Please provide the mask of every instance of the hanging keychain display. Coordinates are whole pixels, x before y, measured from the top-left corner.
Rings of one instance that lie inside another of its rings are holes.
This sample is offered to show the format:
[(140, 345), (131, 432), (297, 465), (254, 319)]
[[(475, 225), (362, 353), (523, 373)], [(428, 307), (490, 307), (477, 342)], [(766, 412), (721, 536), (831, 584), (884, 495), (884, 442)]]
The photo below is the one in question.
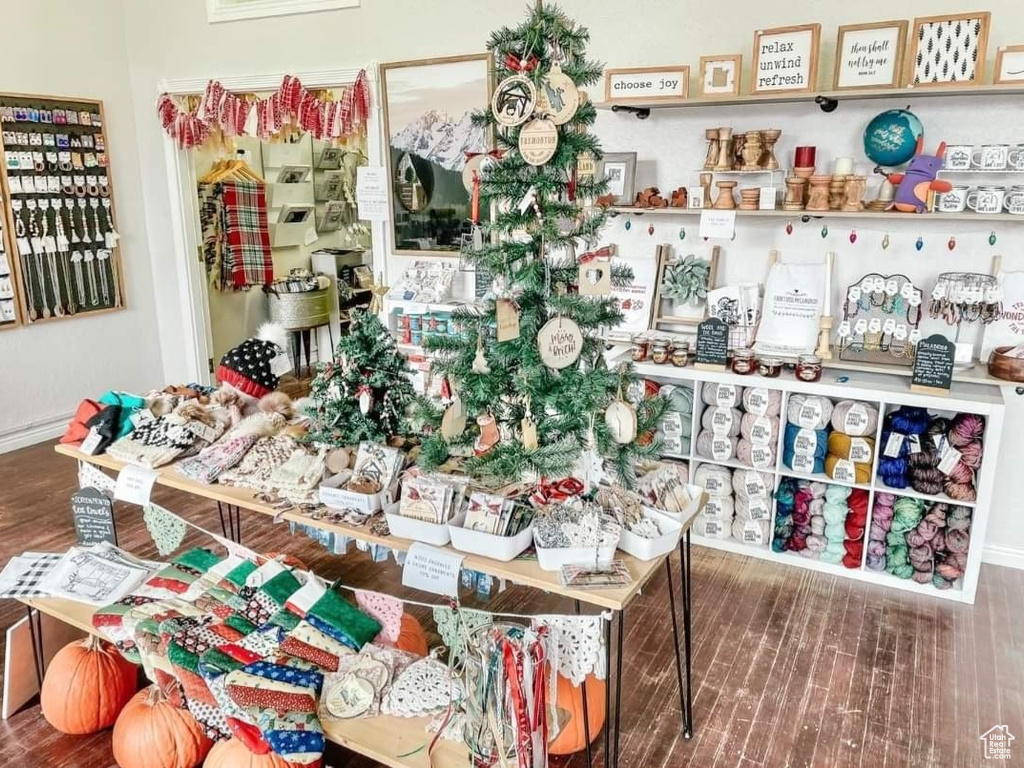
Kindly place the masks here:
[(916, 331), (922, 319), (923, 297), (921, 289), (914, 285), (906, 275), (884, 275), (871, 272), (847, 288), (842, 321), (837, 330), (840, 360), (871, 363), (911, 365), (913, 358), (913, 346), (910, 342), (912, 333)]

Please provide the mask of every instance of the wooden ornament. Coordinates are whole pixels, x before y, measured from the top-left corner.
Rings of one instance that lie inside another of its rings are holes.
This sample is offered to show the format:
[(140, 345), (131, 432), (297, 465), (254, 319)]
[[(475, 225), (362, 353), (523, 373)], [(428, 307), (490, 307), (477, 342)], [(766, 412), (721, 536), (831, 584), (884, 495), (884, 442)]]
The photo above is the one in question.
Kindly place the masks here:
[(498, 343), (516, 339), (520, 337), (519, 316), (518, 310), (514, 302), (508, 299), (498, 299), (496, 302), (496, 318), (497, 328), (496, 335)]
[(613, 440), (619, 444), (627, 444), (635, 440), (637, 435), (637, 415), (633, 405), (622, 399), (618, 399), (608, 407), (605, 413), (605, 421)]
[(583, 335), (579, 327), (573, 320), (559, 316), (548, 321), (539, 331), (537, 337), (539, 352), (542, 360), (548, 367), (558, 370), (565, 368), (575, 363), (582, 353)]
[(481, 414), (476, 420), (480, 430), (480, 434), (474, 445), (474, 451), (477, 456), (481, 456), (489, 452), (500, 440), (500, 433), (496, 422), (494, 418), (491, 414)]
[(578, 287), (580, 295), (595, 296), (608, 296), (611, 292), (611, 259), (594, 259), (579, 265)]
[(536, 423), (529, 413), (521, 421), (522, 444), (528, 453), (537, 449), (539, 444)]
[(524, 160), (530, 165), (537, 166), (543, 165), (553, 157), (558, 145), (558, 130), (555, 124), (550, 119), (536, 118), (524, 125), (520, 132), (519, 139), (519, 151)]
[(450, 441), (462, 435), (466, 428), (467, 424), (467, 416), (460, 398), (455, 394), (451, 403), (445, 411), (441, 422), (440, 431), (441, 435), (446, 441)]
[(596, 161), (593, 154), (586, 150), (578, 155), (576, 164), (577, 176), (579, 180), (588, 179), (592, 179), (596, 172)]
[(325, 458), (325, 467), (333, 474), (337, 474), (349, 468), (351, 454), (346, 448), (337, 448), (330, 451)]
[(575, 84), (570, 77), (564, 74), (559, 64), (555, 63), (544, 77), (536, 96), (536, 112), (540, 115), (549, 119), (556, 125), (562, 125), (568, 122), (576, 113), (580, 104), (580, 94)]
[(491, 107), (496, 120), (501, 126), (512, 127), (519, 126), (528, 120), (533, 114), (537, 105), (537, 91), (531, 80), (525, 76), (517, 74), (506, 78), (496, 87), (492, 98)]

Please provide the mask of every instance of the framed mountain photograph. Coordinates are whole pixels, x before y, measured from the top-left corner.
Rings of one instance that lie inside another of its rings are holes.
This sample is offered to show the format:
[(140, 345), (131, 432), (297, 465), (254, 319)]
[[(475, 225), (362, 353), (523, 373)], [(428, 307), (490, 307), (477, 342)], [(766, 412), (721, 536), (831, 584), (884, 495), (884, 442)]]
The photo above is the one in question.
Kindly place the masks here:
[(490, 54), (475, 55), (386, 63), (381, 66), (385, 129), (388, 140), (388, 157), (391, 181), (390, 209), (391, 213), (392, 251), (401, 254), (450, 256), (459, 252), (463, 235), (471, 232), (471, 192), (464, 184), (463, 171), (469, 155), (487, 152), (491, 149), (491, 136), (485, 127), (472, 125), (471, 116), (474, 111), (486, 109), (490, 101)]

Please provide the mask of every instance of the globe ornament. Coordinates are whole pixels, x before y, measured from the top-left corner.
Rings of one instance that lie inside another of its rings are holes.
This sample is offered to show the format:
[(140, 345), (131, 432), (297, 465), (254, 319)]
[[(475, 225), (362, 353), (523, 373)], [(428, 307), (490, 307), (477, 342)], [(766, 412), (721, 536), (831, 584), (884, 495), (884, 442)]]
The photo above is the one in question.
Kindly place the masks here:
[(864, 133), (864, 147), (866, 156), (877, 165), (888, 167), (896, 167), (908, 162), (913, 158), (918, 138), (923, 135), (924, 129), (920, 119), (910, 111), (903, 109), (893, 109), (881, 113), (870, 121)]

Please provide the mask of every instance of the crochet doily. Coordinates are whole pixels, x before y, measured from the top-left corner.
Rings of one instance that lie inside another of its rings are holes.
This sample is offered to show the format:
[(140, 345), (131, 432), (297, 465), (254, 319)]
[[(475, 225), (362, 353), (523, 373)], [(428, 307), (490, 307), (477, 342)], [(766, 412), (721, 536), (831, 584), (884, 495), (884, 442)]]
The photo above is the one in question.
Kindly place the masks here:
[(145, 506), (143, 515), (145, 524), (161, 556), (166, 556), (179, 548), (186, 532), (186, 523), (180, 518), (159, 505), (150, 503)]
[(383, 701), (382, 712), (395, 716), (410, 717), (439, 714), (464, 699), (460, 680), (451, 676), (446, 665), (432, 658), (425, 658), (409, 666), (395, 681)]
[(607, 650), (604, 641), (604, 618), (600, 616), (575, 616), (541, 615), (534, 618), (532, 625), (534, 629), (544, 626), (548, 627), (548, 637), (544, 640), (548, 658), (561, 674), (571, 680), (574, 685), (580, 685), (588, 675), (593, 674), (599, 679), (605, 679)]
[[(433, 615), (438, 632), (445, 646), (450, 649), (456, 659), (464, 658), (466, 651), (466, 634), (472, 636), (475, 631), (481, 628), (490, 626), (493, 622), (493, 615), (488, 612), (465, 608), (459, 609), (438, 606), (434, 608)], [(461, 628), (464, 621), (465, 631)]]
[(402, 619), (404, 611), (404, 602), (394, 597), (376, 592), (356, 590), (356, 601), (361, 609), (379, 622), (382, 628), (375, 641), (396, 644), (400, 636)]

